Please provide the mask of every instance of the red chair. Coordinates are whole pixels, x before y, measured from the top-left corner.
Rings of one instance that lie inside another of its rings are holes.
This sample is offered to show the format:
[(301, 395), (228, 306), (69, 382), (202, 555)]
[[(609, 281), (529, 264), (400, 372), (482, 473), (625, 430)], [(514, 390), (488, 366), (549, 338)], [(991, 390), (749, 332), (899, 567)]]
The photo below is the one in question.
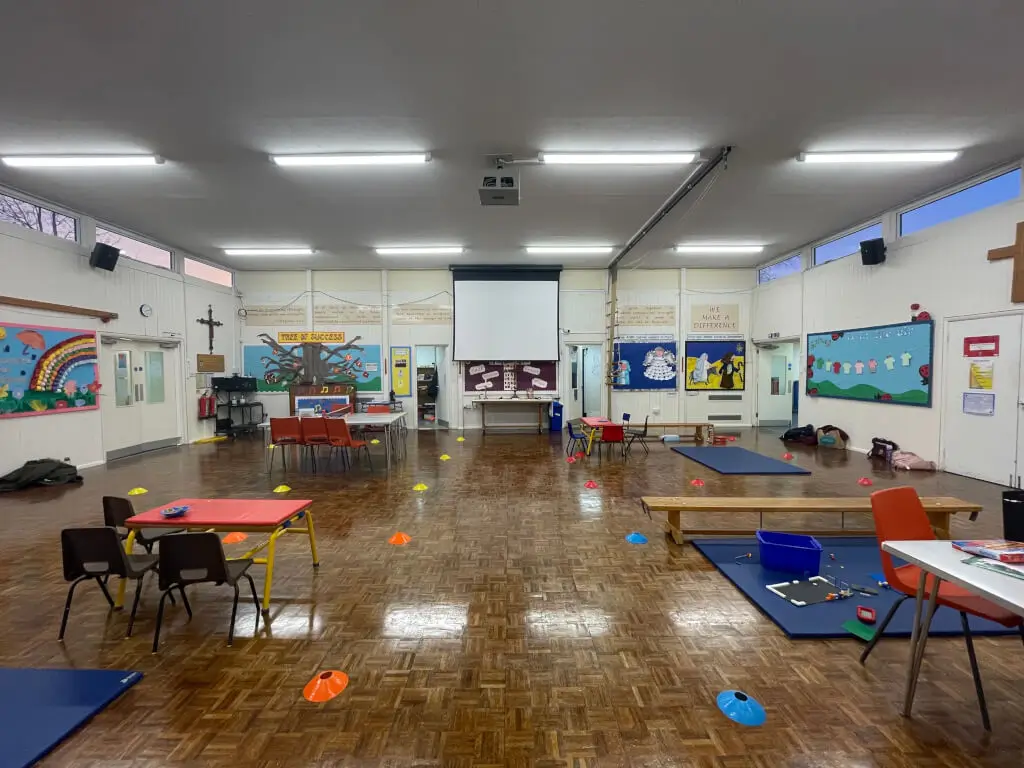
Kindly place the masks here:
[(372, 461), (369, 450), (368, 443), (364, 440), (353, 438), (346, 420), (334, 420), (338, 423), (332, 428), (337, 430), (338, 438), (339, 442), (344, 442), (346, 447), (354, 450), (357, 454), (361, 448), (365, 451), (368, 463), (372, 472)]
[(340, 450), (342, 458), (343, 464), (349, 466), (349, 461), (348, 450), (351, 446), (351, 436), (346, 423), (344, 419), (338, 418), (326, 419), (326, 426), (329, 443), (332, 451), (336, 450)]
[(312, 461), (313, 472), (316, 473), (316, 449), (320, 446), (329, 446), (330, 442), (328, 437), (326, 424), (327, 420), (321, 417), (300, 418), (302, 440), (301, 445), (309, 450)]
[(609, 445), (609, 459), (611, 455), (611, 445), (618, 444), (624, 459), (625, 457), (625, 431), (623, 425), (604, 425), (601, 430), (601, 434), (597, 445), (599, 460), (601, 457), (601, 450), (603, 446)]
[(302, 437), (300, 419), (296, 417), (270, 418), (270, 443), (275, 449), (271, 454), (270, 469), (272, 473), (274, 454), (281, 453), (283, 468), (287, 471), (285, 450), (278, 451), (277, 448), (282, 448), (291, 445), (302, 445)]
[(366, 412), (370, 414), (389, 414), (391, 411), (390, 406), (386, 404), (368, 404)]
[[(874, 492), (871, 496), (872, 508), (879, 548), (886, 541), (932, 540), (936, 538), (926, 513), (915, 490), (909, 487), (901, 487)], [(941, 582), (936, 600), (937, 605), (947, 607), (959, 612), (985, 730), (991, 730), (988, 713), (967, 614), (992, 621), (1009, 628), (1018, 628), (1024, 641), (1024, 618), (1004, 609), (988, 600), (947, 582)], [(859, 659), (863, 664), (881, 637), (900, 605), (909, 597), (916, 597), (921, 569), (915, 565), (894, 566), (892, 556), (881, 550), (882, 567), (890, 588), (902, 594), (889, 611)], [(926, 582), (926, 597), (934, 590), (935, 579), (929, 576)]]

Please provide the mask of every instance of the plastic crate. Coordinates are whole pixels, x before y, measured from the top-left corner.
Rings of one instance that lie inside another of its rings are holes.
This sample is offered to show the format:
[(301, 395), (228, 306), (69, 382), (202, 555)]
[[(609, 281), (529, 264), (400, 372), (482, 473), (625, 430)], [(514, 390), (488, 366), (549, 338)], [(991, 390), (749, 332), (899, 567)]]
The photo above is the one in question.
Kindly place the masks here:
[(823, 546), (813, 537), (807, 535), (758, 530), (756, 534), (759, 547), (760, 561), (762, 567), (769, 570), (794, 573), (807, 577), (819, 575)]

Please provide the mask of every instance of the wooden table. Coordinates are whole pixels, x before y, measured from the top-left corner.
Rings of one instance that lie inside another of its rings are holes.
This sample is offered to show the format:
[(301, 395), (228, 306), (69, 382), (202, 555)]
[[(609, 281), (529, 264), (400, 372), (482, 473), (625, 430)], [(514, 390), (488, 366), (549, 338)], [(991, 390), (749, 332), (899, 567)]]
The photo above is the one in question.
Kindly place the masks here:
[[(874, 529), (845, 528), (845, 513), (871, 513), (870, 496), (821, 498), (797, 497), (641, 497), (642, 510), (650, 516), (652, 512), (666, 512), (666, 529), (677, 544), (684, 544), (686, 535), (751, 535), (757, 531), (752, 527), (732, 528), (681, 528), (680, 517), (681, 512), (720, 513), (757, 512), (760, 520), (759, 527), (764, 528), (764, 513), (831, 513), (840, 515), (841, 523), (838, 529), (795, 529), (790, 526), (770, 526), (776, 530), (825, 536), (836, 535), (875, 535)], [(938, 538), (950, 539), (950, 516), (959, 513), (970, 513), (973, 520), (981, 509), (980, 505), (951, 497), (922, 497), (921, 501)]]
[[(1012, 577), (962, 563), (972, 555), (956, 549), (947, 541), (886, 541), (881, 548), (888, 553), (919, 567), (921, 571), (916, 598), (916, 611), (910, 646), (910, 657), (903, 710), (904, 716), (910, 717), (917, 683), (941, 581), (948, 581), (974, 594), (979, 595), (1016, 614), (1024, 617), (1024, 589), (1021, 581)], [(928, 573), (934, 576), (923, 621), (921, 620), (925, 597), (925, 587)]]
[[(269, 612), (276, 540), (285, 533), (305, 533), (309, 538), (314, 569), (319, 565), (310, 500), (183, 499), (179, 499), (129, 518), (125, 523), (130, 533), (125, 543), (125, 552), (132, 553), (137, 528), (165, 528), (225, 532), (267, 533), (270, 538), (242, 555), (237, 559), (253, 558), (255, 563), (266, 566), (262, 607), (264, 615)], [(160, 511), (173, 507), (188, 506), (189, 510), (182, 517), (164, 518)], [(127, 581), (122, 579), (119, 588), (116, 606), (121, 607)], [(268, 550), (265, 558), (253, 557), (264, 549)], [(305, 526), (297, 526), (304, 518)]]
[(674, 423), (647, 423), (648, 429), (664, 429), (668, 428), (677, 429), (694, 429), (694, 442), (709, 445), (714, 445), (714, 425), (709, 422), (678, 422)]

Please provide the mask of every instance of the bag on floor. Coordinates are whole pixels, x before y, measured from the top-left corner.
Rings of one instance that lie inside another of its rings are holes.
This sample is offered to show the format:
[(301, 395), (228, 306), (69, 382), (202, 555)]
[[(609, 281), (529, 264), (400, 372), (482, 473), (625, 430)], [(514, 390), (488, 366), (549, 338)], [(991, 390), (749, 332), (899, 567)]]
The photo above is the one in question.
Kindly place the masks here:
[(841, 449), (845, 450), (849, 441), (849, 437), (847, 433), (839, 427), (832, 425), (825, 425), (817, 430), (817, 442), (818, 446), (828, 448)]
[(911, 452), (897, 451), (892, 454), (892, 465), (895, 469), (927, 471), (935, 471), (937, 468), (935, 462), (925, 460)]
[(872, 447), (867, 454), (868, 460), (872, 459), (879, 458), (890, 462), (894, 454), (899, 450), (899, 446), (893, 441), (876, 437), (872, 439)]
[(36, 485), (49, 486), (83, 482), (82, 476), (78, 475), (76, 467), (53, 459), (28, 461), (20, 468), (0, 478), (0, 493), (17, 491)]
[(788, 429), (780, 438), (783, 442), (793, 442), (811, 446), (815, 445), (817, 441), (816, 432), (813, 426), (809, 424), (802, 427), (796, 427)]

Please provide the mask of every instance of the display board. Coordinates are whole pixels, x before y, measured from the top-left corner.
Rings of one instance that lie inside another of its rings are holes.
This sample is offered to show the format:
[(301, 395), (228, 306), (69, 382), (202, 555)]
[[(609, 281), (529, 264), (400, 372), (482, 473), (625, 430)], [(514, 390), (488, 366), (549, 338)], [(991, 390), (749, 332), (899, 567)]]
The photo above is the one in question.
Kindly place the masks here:
[(744, 391), (747, 376), (745, 355), (746, 343), (743, 339), (687, 339), (686, 344), (685, 379), (685, 390), (690, 391)]
[(479, 394), (495, 392), (524, 392), (531, 389), (537, 392), (551, 392), (557, 390), (557, 365), (554, 361), (509, 363), (497, 362), (477, 362), (471, 361), (464, 364), (463, 375), (465, 392)]
[(355, 387), (350, 384), (336, 384), (314, 385), (302, 384), (289, 387), (289, 411), (292, 416), (296, 415), (298, 407), (316, 407), (316, 399), (320, 400), (321, 409), (330, 412), (330, 405), (338, 404), (355, 406), (357, 397)]
[(650, 339), (652, 340), (617, 340), (613, 348), (612, 379), (613, 389), (641, 391), (650, 390), (674, 390), (678, 388), (677, 363), (677, 344), (675, 340)]
[(312, 383), (323, 384), (353, 384), (358, 391), (382, 392), (381, 345), (360, 345), (358, 336), (345, 344), (329, 344), (318, 342), (310, 342), (299, 344), (280, 344), (267, 334), (259, 334), (262, 345), (245, 345), (243, 349), (244, 374), (258, 379), (258, 391), (287, 392), (292, 385)]
[(99, 390), (101, 386), (97, 362), (96, 332), (88, 330), (0, 323), (0, 419), (98, 409)]
[(811, 334), (807, 334), (807, 362), (805, 391), (808, 396), (930, 407), (932, 396), (932, 364), (934, 327), (931, 321), (904, 323)]
[(408, 346), (394, 346), (390, 348), (391, 370), (391, 390), (396, 397), (410, 397), (412, 393), (412, 385), (413, 373), (411, 368), (412, 362), (412, 348)]

